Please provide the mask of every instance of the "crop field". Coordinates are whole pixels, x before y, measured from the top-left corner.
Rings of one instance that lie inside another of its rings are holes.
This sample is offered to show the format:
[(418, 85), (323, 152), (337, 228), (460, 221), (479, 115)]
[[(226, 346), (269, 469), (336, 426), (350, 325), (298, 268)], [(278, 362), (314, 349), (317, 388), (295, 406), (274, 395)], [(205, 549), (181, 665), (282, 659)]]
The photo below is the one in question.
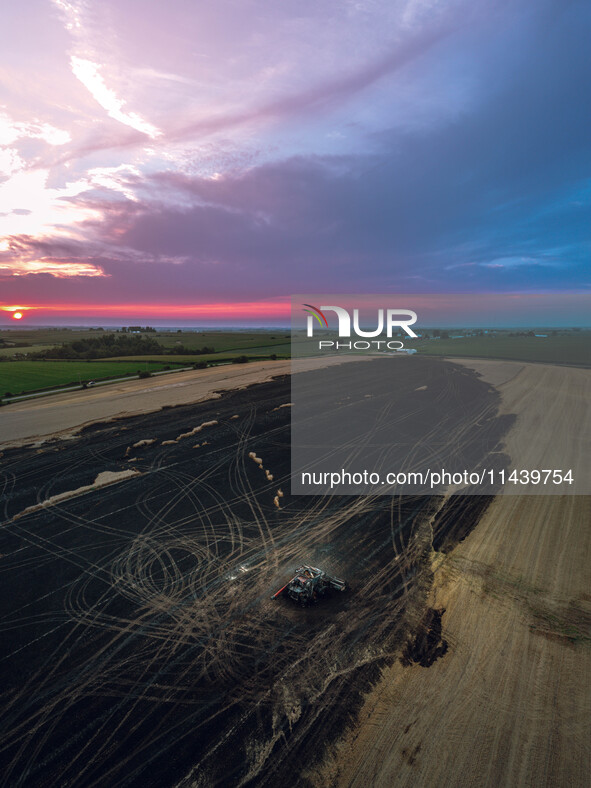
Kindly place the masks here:
[[(288, 333), (281, 329), (273, 331), (171, 331), (148, 334), (166, 348), (172, 350), (180, 345), (190, 352), (119, 356), (109, 359), (86, 361), (38, 361), (20, 358), (8, 364), (0, 364), (0, 393), (11, 391), (14, 395), (50, 387), (66, 386), (86, 380), (116, 377), (137, 373), (138, 369), (158, 371), (165, 367), (185, 366), (201, 360), (209, 363), (226, 362), (244, 354), (251, 360), (265, 359), (274, 356), (280, 359), (289, 359), (293, 346)], [(403, 339), (407, 348), (415, 348), (420, 355), (453, 357), (484, 358), (582, 366), (591, 366), (591, 330), (561, 331), (554, 334), (550, 330), (539, 329), (547, 336), (512, 336), (506, 331), (478, 336), (461, 335), (456, 338), (420, 338), (415, 340)], [(13, 343), (30, 343), (29, 347), (0, 347), (0, 357), (10, 357), (16, 354), (30, 354), (79, 339), (100, 336), (103, 332), (90, 329), (33, 329), (0, 331), (0, 340)], [(198, 351), (204, 347), (215, 348), (212, 354), (190, 353), (192, 349)], [(307, 343), (304, 355), (308, 355)]]
[[(546, 336), (511, 336), (509, 331), (501, 331), (495, 334), (484, 334), (480, 336), (463, 335), (459, 329), (456, 338), (429, 338), (425, 336), (415, 339), (400, 334), (394, 338), (403, 342), (406, 349), (414, 349), (420, 355), (433, 356), (483, 358), (581, 366), (591, 366), (591, 330), (560, 332), (553, 335), (549, 329)], [(318, 354), (317, 342), (306, 341), (304, 333), (294, 334), (292, 346), (297, 355), (304, 356)], [(316, 339), (333, 341), (339, 338), (327, 331), (324, 335), (320, 332)], [(424, 333), (432, 334), (433, 330), (429, 329)], [(450, 336), (456, 332), (449, 330)], [(538, 333), (547, 333), (541, 329)], [(359, 352), (365, 352), (360, 348)]]
[[(238, 330), (212, 331), (158, 331), (154, 333), (143, 334), (154, 338), (165, 347), (173, 348), (176, 344), (182, 344), (190, 350), (213, 346), (217, 352), (230, 351), (241, 351), (245, 349), (255, 349), (262, 352), (274, 348), (268, 352), (275, 352), (277, 348), (284, 346), (284, 352), (289, 350), (290, 334), (284, 328), (273, 331), (242, 331)], [(35, 347), (23, 348), (4, 348), (9, 356), (14, 352), (29, 352), (79, 340), (102, 336), (103, 334), (116, 333), (116, 329), (100, 331), (95, 329), (44, 329), (20, 329), (0, 330), (0, 339), (10, 343), (27, 343)]]
[[(283, 329), (279, 331), (234, 331), (230, 330), (205, 332), (193, 331), (175, 331), (151, 333), (142, 332), (144, 336), (152, 337), (164, 348), (172, 351), (182, 345), (188, 352), (183, 354), (173, 353), (168, 354), (116, 356), (107, 360), (113, 361), (161, 363), (174, 365), (192, 363), (199, 360), (214, 361), (228, 360), (240, 355), (246, 354), (252, 359), (266, 358), (272, 355), (282, 358), (290, 358), (290, 335)], [(0, 342), (5, 341), (9, 346), (0, 347), (0, 357), (10, 358), (15, 356), (20, 360), (25, 356), (44, 351), (79, 340), (95, 338), (114, 332), (91, 329), (38, 329), (22, 330), (0, 331)], [(213, 348), (215, 352), (211, 354), (192, 353), (191, 351), (199, 351), (204, 347)]]
[(36, 344), (23, 347), (8, 346), (6, 347), (0, 347), (0, 357), (11, 357), (16, 354), (23, 355), (43, 351), (52, 346), (53, 345), (41, 344)]
[(218, 331), (198, 332), (184, 331), (180, 334), (176, 332), (159, 332), (153, 336), (165, 347), (173, 347), (177, 342), (190, 349), (199, 349), (204, 346), (214, 347), (216, 352), (232, 352), (248, 350), (256, 351), (260, 353), (269, 352), (280, 352), (289, 353), (290, 341), (290, 333), (282, 329), (275, 331), (261, 331), (257, 332), (247, 331)]
[(406, 343), (410, 347), (415, 347), (420, 354), (443, 356), (497, 358), (501, 359), (551, 363), (556, 364), (591, 365), (591, 330), (544, 337), (517, 336), (512, 338), (506, 334), (465, 337), (454, 339), (425, 340), (421, 339)]
[[(421, 633), (424, 644), (411, 648), (410, 661), (428, 665), (446, 652), (439, 611), (426, 611), (432, 537), (454, 541), (473, 528), (491, 500), (473, 495), (446, 505), (442, 496), (394, 498), (291, 496), (289, 382), (285, 378), (225, 393), (222, 397), (87, 427), (79, 438), (5, 450), (0, 477), (4, 517), (1, 550), (8, 593), (0, 601), (0, 622), (12, 646), (0, 672), (6, 692), (0, 714), (0, 762), (6, 785), (219, 786), (311, 786), (301, 772), (323, 738), (340, 732), (383, 664), (394, 658), (410, 633)], [(466, 384), (487, 410), (495, 398), (488, 385), (438, 359), (414, 359), (405, 385), (412, 393), (431, 367), (441, 364), (444, 386), (422, 400), (427, 412), (453, 410), (459, 418), (452, 433), (475, 427), (450, 405)], [(349, 583), (348, 592), (300, 609), (283, 599), (269, 599), (303, 561), (322, 568)], [(125, 479), (95, 490), (92, 483), (107, 472)], [(356, 402), (365, 399), (365, 382), (359, 374), (350, 393)], [(503, 436), (503, 422), (490, 423), (497, 438)]]
[(132, 362), (100, 361), (85, 362), (71, 361), (13, 361), (0, 364), (0, 393), (10, 392), (15, 395), (25, 392), (56, 386), (66, 386), (70, 384), (77, 384), (81, 381), (97, 380), (106, 378), (137, 374), (138, 370), (161, 371), (165, 365), (161, 362), (155, 362), (143, 360)]
[[(27, 343), (31, 345), (39, 345), (45, 348), (56, 345), (81, 339), (100, 336), (103, 333), (110, 333), (94, 329), (80, 328), (71, 329), (67, 328), (28, 328), (20, 327), (0, 330), (0, 340), (12, 343)], [(16, 350), (23, 350), (27, 352), (28, 348), (20, 349), (16, 348)]]
[[(449, 651), (428, 669), (392, 664), (366, 699), (356, 724), (335, 747), (329, 763), (313, 774), (313, 785), (325, 788), (414, 788), (418, 786), (516, 786), (586, 786), (589, 781), (589, 726), (591, 703), (591, 572), (591, 495), (554, 495), (497, 495), (474, 529), (451, 551), (434, 541), (432, 607), (445, 610), (442, 627)], [(510, 362), (466, 361), (464, 365), (477, 371), (502, 393), (502, 411), (518, 416), (502, 440), (513, 467), (535, 467), (550, 460), (558, 468), (577, 441), (575, 432), (584, 433), (590, 423), (590, 370)], [(589, 469), (584, 439), (577, 464), (582, 474)]]
[(274, 354), (277, 358), (284, 359), (290, 358), (289, 347), (277, 349), (271, 346), (257, 348), (238, 349), (233, 352), (228, 351), (211, 354), (168, 354), (149, 356), (122, 356), (116, 357), (111, 360), (118, 361), (132, 361), (143, 362), (147, 359), (154, 361), (161, 361), (168, 364), (181, 364), (192, 363), (201, 361), (214, 362), (230, 360), (245, 354), (250, 360), (265, 359)]
[[(285, 362), (264, 363), (259, 374), (280, 374), (268, 382), (252, 384), (256, 364), (185, 373), (187, 379), (203, 379), (182, 404), (176, 398), (186, 384), (138, 381), (2, 408), (3, 441), (20, 414), (30, 421), (21, 445), (3, 445), (0, 484), (3, 519), (0, 550), (8, 593), (0, 597), (0, 625), (10, 648), (0, 670), (6, 694), (0, 712), (0, 764), (6, 785), (215, 786), (326, 788), (502, 785), (581, 786), (588, 783), (589, 762), (590, 498), (584, 495), (443, 496), (438, 488), (432, 496), (293, 495), (290, 490), (291, 390)], [(545, 468), (547, 448), (558, 467), (568, 467), (576, 432), (589, 422), (589, 370), (488, 360), (452, 362), (416, 355), (394, 364), (404, 367), (367, 438), (389, 442), (411, 418), (421, 428), (408, 457), (450, 449), (485, 432), (489, 437), (474, 456), (474, 468), (484, 461)], [(305, 562), (346, 580), (349, 590), (304, 608), (270, 597)], [(342, 419), (349, 418), (351, 403), (367, 402), (366, 373), (351, 375), (335, 363), (335, 372), (322, 371), (311, 399), (331, 390)], [(219, 396), (204, 398), (227, 378), (234, 382)], [(447, 441), (433, 430), (451, 416)], [(584, 468), (585, 444), (581, 439), (575, 467)], [(144, 410), (129, 414), (130, 402), (143, 399)], [(467, 400), (479, 406), (472, 414), (456, 405)], [(69, 422), (77, 400), (88, 407)], [(99, 407), (108, 398), (114, 420)], [(147, 400), (151, 383), (159, 400)]]

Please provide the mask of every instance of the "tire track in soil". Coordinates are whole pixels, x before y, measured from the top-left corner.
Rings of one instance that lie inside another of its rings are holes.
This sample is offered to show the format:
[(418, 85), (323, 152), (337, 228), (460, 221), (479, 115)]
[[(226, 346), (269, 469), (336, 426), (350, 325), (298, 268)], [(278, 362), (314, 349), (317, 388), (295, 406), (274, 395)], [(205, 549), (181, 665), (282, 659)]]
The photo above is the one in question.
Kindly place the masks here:
[[(310, 761), (310, 742), (336, 735), (353, 719), (364, 690), (376, 680), (383, 665), (396, 658), (410, 631), (420, 625), (431, 580), (429, 566), (433, 537), (449, 539), (450, 523), (473, 522), (474, 509), (486, 505), (476, 497), (459, 512), (449, 512), (439, 496), (371, 499), (349, 496), (283, 498), (281, 510), (272, 504), (276, 489), (289, 490), (289, 408), (279, 407), (291, 400), (287, 377), (207, 401), (88, 428), (75, 440), (39, 449), (10, 449), (3, 458), (5, 508), (11, 517), (35, 500), (35, 489), (54, 492), (85, 474), (128, 469), (125, 448), (147, 438), (159, 441), (138, 451), (138, 477), (3, 524), (0, 571), (11, 594), (0, 600), (0, 626), (12, 646), (0, 663), (6, 689), (0, 720), (0, 757), (10, 785), (247, 785), (300, 784), (302, 767)], [(270, 601), (268, 595), (303, 559), (349, 580), (351, 592), (304, 611)], [(203, 422), (217, 420), (207, 431), (207, 445), (195, 449), (191, 440), (162, 445)], [(263, 459), (274, 481), (247, 457), (251, 450)], [(444, 396), (454, 396), (455, 379)]]

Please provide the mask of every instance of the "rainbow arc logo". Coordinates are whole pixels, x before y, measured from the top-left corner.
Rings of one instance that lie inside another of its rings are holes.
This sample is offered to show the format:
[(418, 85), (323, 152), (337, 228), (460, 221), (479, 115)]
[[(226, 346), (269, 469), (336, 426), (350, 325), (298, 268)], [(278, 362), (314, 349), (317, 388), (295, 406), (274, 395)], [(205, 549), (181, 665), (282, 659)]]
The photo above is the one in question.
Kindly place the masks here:
[(316, 307), (312, 305), (308, 304), (303, 304), (304, 307), (310, 307), (307, 309), (303, 309), (303, 311), (315, 317), (321, 326), (324, 324), (328, 329), (328, 323), (326, 318), (322, 311)]

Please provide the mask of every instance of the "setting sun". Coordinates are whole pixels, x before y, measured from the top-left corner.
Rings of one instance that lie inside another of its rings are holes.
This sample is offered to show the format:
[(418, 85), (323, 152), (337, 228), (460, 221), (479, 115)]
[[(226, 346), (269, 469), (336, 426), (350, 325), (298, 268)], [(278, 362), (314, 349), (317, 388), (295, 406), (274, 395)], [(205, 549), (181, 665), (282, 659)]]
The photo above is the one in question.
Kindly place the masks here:
[(30, 309), (35, 309), (35, 307), (16, 305), (10, 306), (0, 306), (0, 312), (6, 312), (10, 313), (10, 319), (21, 320)]

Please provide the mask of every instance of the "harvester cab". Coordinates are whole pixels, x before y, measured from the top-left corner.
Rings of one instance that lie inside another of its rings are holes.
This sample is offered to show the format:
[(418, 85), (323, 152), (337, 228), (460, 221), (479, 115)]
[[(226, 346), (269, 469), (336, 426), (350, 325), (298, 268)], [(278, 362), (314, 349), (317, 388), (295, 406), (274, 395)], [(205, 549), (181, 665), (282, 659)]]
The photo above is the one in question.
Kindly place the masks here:
[(293, 578), (284, 586), (271, 596), (272, 600), (284, 595), (302, 605), (310, 604), (331, 591), (343, 591), (347, 589), (345, 581), (331, 576), (322, 570), (308, 565), (303, 565), (297, 569)]

